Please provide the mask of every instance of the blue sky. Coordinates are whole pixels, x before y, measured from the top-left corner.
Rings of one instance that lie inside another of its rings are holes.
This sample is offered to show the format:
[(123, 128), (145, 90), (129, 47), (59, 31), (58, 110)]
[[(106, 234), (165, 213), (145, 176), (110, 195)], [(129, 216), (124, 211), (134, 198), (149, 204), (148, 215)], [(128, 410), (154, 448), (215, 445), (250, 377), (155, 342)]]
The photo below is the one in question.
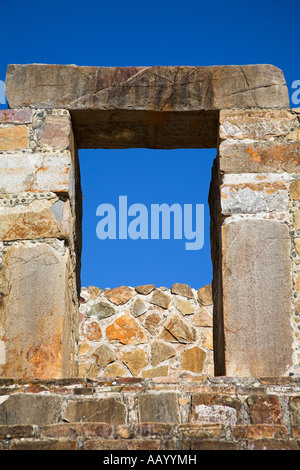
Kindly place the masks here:
[[(222, 1), (168, 0), (103, 2), (94, 0), (77, 1), (61, 0), (42, 1), (0, 0), (0, 80), (5, 80), (6, 68), (9, 63), (46, 63), (109, 66), (191, 65), (274, 64), (283, 70), (291, 96), (293, 92), (292, 83), (300, 79), (299, 40), (300, 0), (268, 0), (243, 3), (239, 1)], [(212, 281), (209, 233), (208, 191), (215, 150), (177, 150), (171, 151), (140, 149), (122, 150), (79, 150), (84, 200), (82, 274), (82, 285), (95, 285), (103, 288), (150, 283), (168, 287), (177, 282), (187, 283), (196, 289)], [(99, 240), (96, 236), (96, 226), (99, 220), (96, 216), (97, 206), (102, 203), (117, 205), (119, 195), (127, 195), (129, 204), (142, 203), (150, 210), (150, 204), (205, 204), (204, 235), (204, 247), (197, 251), (186, 251), (184, 240)]]

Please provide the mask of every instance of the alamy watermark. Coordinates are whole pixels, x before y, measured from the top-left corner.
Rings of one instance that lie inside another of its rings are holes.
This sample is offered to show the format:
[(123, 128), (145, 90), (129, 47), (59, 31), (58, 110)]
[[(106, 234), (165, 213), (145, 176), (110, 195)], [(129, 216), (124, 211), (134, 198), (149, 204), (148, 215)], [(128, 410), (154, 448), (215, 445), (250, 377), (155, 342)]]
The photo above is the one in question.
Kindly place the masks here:
[(101, 240), (110, 239), (117, 239), (124, 240), (129, 238), (132, 240), (140, 239), (145, 240), (151, 239), (156, 240), (160, 239), (169, 240), (173, 237), (175, 239), (185, 239), (185, 250), (200, 250), (204, 244), (204, 204), (182, 204), (176, 203), (169, 205), (165, 203), (161, 204), (151, 204), (150, 211), (150, 215), (146, 205), (139, 203), (132, 204), (128, 207), (127, 196), (119, 196), (118, 207), (108, 203), (100, 204), (97, 208), (96, 215), (101, 217), (100, 221), (97, 223), (96, 232), (97, 237)]
[(2, 80), (0, 80), (0, 104), (6, 104), (5, 87), (5, 82)]
[(294, 89), (296, 90), (292, 93), (291, 100), (294, 105), (296, 105), (300, 104), (300, 80), (294, 80), (291, 85), (292, 89)]

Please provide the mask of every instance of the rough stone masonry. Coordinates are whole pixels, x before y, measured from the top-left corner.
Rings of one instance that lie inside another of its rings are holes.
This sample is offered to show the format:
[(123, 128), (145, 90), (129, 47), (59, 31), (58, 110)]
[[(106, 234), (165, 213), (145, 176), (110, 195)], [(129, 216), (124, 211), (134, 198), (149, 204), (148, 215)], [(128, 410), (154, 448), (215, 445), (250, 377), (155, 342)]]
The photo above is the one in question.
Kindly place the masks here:
[[(250, 377), (299, 375), (300, 263), (300, 174), (299, 109), (290, 109), (286, 84), (282, 71), (271, 65), (196, 67), (80, 67), (73, 65), (32, 65), (10, 65), (7, 70), (6, 91), (9, 108), (0, 113), (0, 376), (8, 378), (46, 380), (108, 373), (113, 376), (143, 377), (193, 375), (214, 375)], [(101, 286), (95, 298), (91, 298), (91, 290), (80, 288), (81, 228), (81, 194), (77, 148), (127, 148), (131, 147), (164, 148), (217, 148), (209, 198), (211, 214), (211, 244), (213, 267), (212, 300), (210, 308), (200, 320), (200, 305), (195, 291), (192, 298), (186, 297), (188, 286), (180, 292), (166, 292), (158, 287), (146, 294), (134, 288), (121, 286), (117, 295)], [(114, 299), (131, 292), (126, 302), (116, 305)], [(212, 327), (194, 323), (212, 320)]]

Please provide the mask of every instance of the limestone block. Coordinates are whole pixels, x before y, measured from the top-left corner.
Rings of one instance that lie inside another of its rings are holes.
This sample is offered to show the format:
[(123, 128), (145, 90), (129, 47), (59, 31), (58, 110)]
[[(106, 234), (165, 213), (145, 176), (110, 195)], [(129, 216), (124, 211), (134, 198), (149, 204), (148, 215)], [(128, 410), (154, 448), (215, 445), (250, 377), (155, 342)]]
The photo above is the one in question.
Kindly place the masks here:
[(228, 223), (222, 227), (222, 261), (223, 283), (223, 317), (224, 323), (226, 375), (233, 376), (283, 376), (287, 374), (292, 360), (292, 335), (290, 318), (291, 312), (290, 298), (291, 294), (291, 270), (289, 229), (285, 224), (268, 220), (249, 220)]
[(17, 394), (10, 396), (0, 404), (0, 424), (9, 425), (22, 424), (46, 425), (55, 423), (59, 421), (61, 413), (61, 409), (63, 401), (63, 397), (59, 396), (55, 396), (27, 395)]
[(72, 355), (74, 344), (75, 307), (72, 302), (72, 293), (69, 287), (69, 281), (71, 270), (69, 252), (59, 242), (47, 243), (35, 243), (27, 241), (6, 247), (2, 259), (2, 268), (0, 272), (0, 283), (2, 295), (2, 301), (0, 305), (0, 331), (5, 347), (5, 363), (0, 366), (0, 375), (7, 377), (21, 378), (25, 377), (40, 378), (55, 378), (71, 376), (73, 372)]
[(151, 422), (174, 423), (179, 422), (179, 415), (178, 394), (173, 392), (165, 393), (150, 393), (141, 393), (138, 397), (139, 419), (140, 422)]
[(74, 194), (74, 182), (72, 158), (70, 152), (66, 151), (62, 153), (52, 153), (48, 152), (42, 153), (26, 153), (2, 154), (0, 160), (0, 193), (10, 193), (14, 194), (28, 191), (66, 193)]
[(92, 399), (81, 399), (68, 401), (63, 417), (66, 420), (70, 422), (100, 422), (112, 424), (125, 424), (126, 414), (124, 403), (112, 396), (108, 398)]
[(292, 127), (298, 125), (296, 117), (290, 112), (283, 110), (253, 110), (249, 111), (241, 110), (220, 110), (220, 139), (241, 139), (266, 140), (272, 137), (278, 137), (287, 135), (290, 131)]
[(72, 127), (69, 113), (60, 115), (48, 114), (46, 115), (45, 120), (41, 126), (37, 128), (36, 133), (36, 138), (39, 145), (44, 148), (51, 147), (57, 149), (69, 149), (72, 142)]

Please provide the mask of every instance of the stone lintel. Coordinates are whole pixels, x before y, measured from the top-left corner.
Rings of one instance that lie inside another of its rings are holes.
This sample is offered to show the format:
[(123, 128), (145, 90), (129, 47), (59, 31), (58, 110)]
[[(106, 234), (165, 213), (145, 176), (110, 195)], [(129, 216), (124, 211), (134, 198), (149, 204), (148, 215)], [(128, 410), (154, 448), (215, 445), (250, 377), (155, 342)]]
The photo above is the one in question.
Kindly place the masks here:
[(258, 108), (289, 109), (288, 91), (282, 71), (273, 65), (193, 66), (114, 67), (105, 67), (45, 64), (8, 65), (6, 79), (6, 92), (9, 108), (67, 108), (71, 114), (78, 148), (123, 148), (138, 147), (171, 149), (176, 148), (209, 148), (217, 146), (218, 123), (218, 114), (221, 109), (241, 109)]

